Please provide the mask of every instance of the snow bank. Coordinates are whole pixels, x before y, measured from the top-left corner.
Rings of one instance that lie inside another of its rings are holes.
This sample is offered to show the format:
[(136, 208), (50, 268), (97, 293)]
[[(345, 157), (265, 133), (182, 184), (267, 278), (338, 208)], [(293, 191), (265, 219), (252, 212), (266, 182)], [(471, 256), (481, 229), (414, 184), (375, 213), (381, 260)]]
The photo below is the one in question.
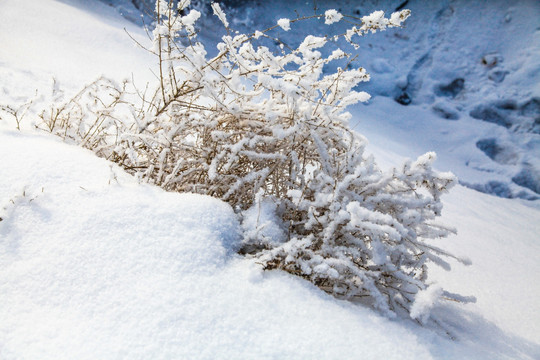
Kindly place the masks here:
[[(2, 175), (0, 179), (0, 206), (3, 210), (0, 226), (0, 357), (4, 359), (186, 358), (207, 359), (232, 358), (295, 358), (356, 359), (360, 355), (365, 359), (498, 358), (533, 358), (540, 353), (540, 346), (505, 332), (473, 311), (447, 305), (437, 305), (431, 313), (446, 324), (458, 341), (453, 341), (439, 329), (425, 329), (407, 321), (390, 321), (363, 307), (334, 299), (303, 280), (278, 272), (263, 272), (257, 265), (231, 252), (238, 240), (239, 225), (229, 206), (217, 200), (199, 195), (167, 193), (160, 189), (138, 184), (130, 176), (86, 150), (60, 143), (54, 138), (5, 130), (0, 130), (0, 153), (2, 157)], [(537, 317), (527, 318), (524, 314), (508, 312), (528, 326), (522, 333), (535, 336)], [(460, 288), (480, 290), (476, 280), (469, 286), (443, 273), (435, 278)], [(513, 289), (519, 293), (525, 286), (536, 291), (526, 280), (529, 275)], [(506, 294), (513, 301), (534, 308), (534, 304), (519, 302), (520, 294)], [(484, 283), (492, 292), (497, 286), (497, 278)], [(501, 304), (500, 297), (486, 301), (491, 307)], [(485, 262), (501, 258), (489, 253)], [(479, 266), (478, 281), (487, 271)], [(481, 253), (473, 253), (475, 261), (482, 260)]]
[[(0, 338), (2, 358), (78, 359), (127, 357), (132, 358), (355, 358), (359, 352), (366, 358), (430, 358), (427, 350), (419, 344), (414, 335), (368, 310), (334, 300), (303, 281), (280, 273), (263, 274), (260, 268), (228, 251), (238, 239), (238, 224), (233, 211), (223, 202), (204, 196), (168, 193), (156, 188), (140, 185), (120, 170), (85, 150), (60, 143), (52, 138), (1, 131), (0, 152), (3, 156), (0, 183), (1, 206), (9, 208), (0, 224)], [(396, 338), (402, 339), (399, 345), (393, 342)]]

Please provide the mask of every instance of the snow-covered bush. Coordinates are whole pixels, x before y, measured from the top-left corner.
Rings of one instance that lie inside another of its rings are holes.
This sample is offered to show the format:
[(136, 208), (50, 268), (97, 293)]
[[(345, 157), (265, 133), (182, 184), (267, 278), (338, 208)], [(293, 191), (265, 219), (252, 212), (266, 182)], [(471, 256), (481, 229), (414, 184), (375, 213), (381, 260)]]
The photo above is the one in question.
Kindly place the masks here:
[[(159, 82), (154, 91), (135, 91), (143, 106), (134, 106), (126, 87), (101, 79), (87, 87), (73, 99), (41, 114), (47, 129), (66, 138), (70, 138), (116, 162), (140, 178), (169, 190), (205, 194), (225, 200), (251, 219), (264, 206), (266, 218), (280, 218), (275, 231), (263, 231), (269, 222), (247, 226), (245, 244), (241, 252), (256, 259), (266, 269), (281, 269), (309, 280), (327, 292), (346, 299), (365, 298), (388, 316), (403, 310), (409, 312), (418, 293), (427, 290), (426, 262), (431, 261), (448, 268), (441, 256), (454, 257), (430, 243), (431, 239), (445, 237), (454, 230), (434, 221), (441, 212), (440, 196), (455, 184), (453, 174), (436, 172), (431, 168), (436, 155), (429, 153), (388, 172), (380, 171), (372, 157), (364, 154), (366, 140), (348, 127), (347, 106), (370, 99), (367, 93), (355, 90), (358, 84), (370, 79), (364, 68), (350, 67), (353, 55), (337, 48), (324, 57), (320, 49), (341, 36), (355, 48), (357, 36), (401, 25), (411, 12), (403, 10), (386, 19), (382, 10), (361, 18), (346, 17), (334, 10), (294, 19), (280, 19), (273, 28), (241, 35), (230, 28), (226, 15), (217, 3), (212, 4), (213, 11), (223, 24), (226, 32), (218, 46), (218, 54), (209, 58), (204, 45), (197, 41), (196, 22), (201, 14), (195, 10), (188, 11), (189, 0), (174, 2), (159, 0), (156, 5), (156, 21), (152, 51), (159, 60)], [(309, 35), (294, 49), (279, 41), (279, 31), (289, 31), (297, 21), (319, 19), (323, 27), (345, 19), (352, 24), (345, 33), (321, 37)], [(280, 43), (278, 52), (261, 45), (265, 38)], [(441, 291), (442, 297), (459, 298)], [(415, 309), (415, 316), (426, 318)], [(279, 240), (271, 236), (280, 233)]]

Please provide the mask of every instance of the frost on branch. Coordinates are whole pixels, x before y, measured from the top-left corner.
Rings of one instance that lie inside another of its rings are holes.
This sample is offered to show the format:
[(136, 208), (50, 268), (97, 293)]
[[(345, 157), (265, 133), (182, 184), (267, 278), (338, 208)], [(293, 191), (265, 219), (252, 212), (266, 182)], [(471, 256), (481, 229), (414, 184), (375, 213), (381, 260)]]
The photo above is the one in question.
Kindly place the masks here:
[(289, 31), (290, 29), (290, 20), (285, 18), (282, 18), (278, 20), (277, 24), (285, 31)]
[[(417, 294), (425, 294), (428, 261), (450, 268), (445, 259), (454, 257), (434, 245), (431, 240), (447, 236), (455, 230), (436, 222), (442, 207), (439, 197), (456, 183), (453, 174), (437, 172), (431, 167), (436, 155), (431, 152), (386, 173), (378, 168), (373, 158), (364, 153), (366, 140), (348, 127), (347, 106), (370, 99), (367, 93), (355, 90), (359, 84), (370, 79), (364, 68), (351, 68), (352, 54), (338, 49), (323, 57), (323, 48), (337, 35), (353, 43), (352, 37), (401, 25), (411, 12), (404, 10), (386, 18), (383, 12), (376, 12), (352, 24), (345, 34), (320, 37), (307, 35), (296, 49), (284, 48), (277, 53), (259, 43), (266, 38), (277, 39), (276, 32), (287, 31), (294, 22), (314, 17), (328, 24), (347, 18), (333, 10), (305, 18), (282, 19), (274, 27), (249, 34), (240, 34), (231, 30), (225, 14), (218, 4), (212, 4), (213, 11), (226, 28), (215, 57), (208, 57), (204, 44), (198, 42), (194, 24), (200, 15), (193, 10), (185, 15), (189, 1), (171, 2), (161, 0), (156, 3), (157, 20), (152, 50), (159, 59), (159, 81), (153, 91), (137, 92), (143, 103), (138, 107), (126, 100), (127, 90), (104, 80), (92, 84), (71, 101), (43, 114), (48, 130), (68, 138), (76, 139), (102, 156), (118, 163), (141, 179), (173, 191), (207, 194), (227, 201), (244, 215), (245, 242), (241, 252), (253, 258), (267, 270), (280, 269), (307, 279), (324, 290), (340, 298), (366, 300), (389, 316), (401, 311), (410, 312)], [(417, 301), (414, 316), (425, 320), (428, 306)], [(100, 99), (90, 106), (84, 102), (88, 98)], [(106, 96), (95, 95), (100, 89), (108, 91)], [(445, 297), (460, 300), (465, 299), (445, 293)], [(84, 115), (85, 106), (93, 111)]]

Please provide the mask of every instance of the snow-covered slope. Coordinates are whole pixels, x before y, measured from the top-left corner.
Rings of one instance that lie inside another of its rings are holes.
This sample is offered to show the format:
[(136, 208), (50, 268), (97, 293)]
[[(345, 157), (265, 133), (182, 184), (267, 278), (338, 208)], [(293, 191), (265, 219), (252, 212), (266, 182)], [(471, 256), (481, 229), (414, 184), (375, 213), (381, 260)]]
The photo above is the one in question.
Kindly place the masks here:
[[(141, 185), (117, 167), (80, 148), (61, 143), (57, 138), (31, 130), (32, 114), (27, 115), (19, 132), (7, 117), (0, 121), (0, 348), (1, 359), (188, 358), (192, 359), (241, 358), (280, 359), (317, 358), (340, 359), (535, 359), (540, 357), (540, 314), (536, 299), (540, 296), (539, 226), (540, 211), (523, 201), (496, 198), (458, 186), (445, 200), (444, 221), (457, 227), (460, 233), (439, 245), (474, 261), (470, 268), (455, 264), (452, 273), (433, 269), (430, 279), (453, 291), (478, 297), (477, 303), (465, 306), (448, 303), (436, 304), (432, 314), (442, 322), (455, 340), (441, 329), (424, 328), (411, 321), (386, 319), (365, 307), (333, 299), (305, 281), (279, 272), (263, 272), (259, 266), (233, 252), (240, 225), (229, 206), (215, 199), (189, 194), (173, 194), (145, 185)], [(104, 73), (119, 80), (135, 72), (135, 78), (148, 79), (153, 60), (135, 46), (122, 29), (126, 26), (134, 36), (144, 42), (144, 34), (99, 2), (72, 0), (0, 1), (0, 75), (0, 104), (18, 104), (39, 90), (35, 103), (45, 105), (53, 76), (70, 92)], [(377, 160), (390, 166), (404, 154), (418, 155), (422, 149), (409, 143), (411, 133), (391, 124), (397, 118), (389, 116), (380, 129), (367, 130)], [(372, 111), (357, 110), (369, 117), (360, 124), (371, 123), (398, 109), (414, 119), (430, 112), (420, 106), (404, 107), (383, 96), (374, 99)], [(440, 154), (445, 167), (461, 157)], [(455, 128), (455, 139), (467, 136)]]
[[(369, 358), (418, 358), (429, 358), (427, 349), (400, 325), (381, 318), (368, 310), (335, 301), (308, 284), (281, 273), (262, 274), (261, 269), (230, 251), (238, 237), (238, 224), (232, 209), (218, 200), (196, 195), (167, 193), (157, 188), (137, 185), (134, 179), (87, 151), (62, 144), (54, 139), (3, 130), (1, 134), (0, 153), (4, 154), (1, 190), (2, 207), (7, 207), (0, 223), (0, 261), (2, 268), (0, 279), (0, 358), (80, 359), (111, 358), (290, 358), (301, 357), (350, 358), (352, 354), (362, 352)], [(404, 339), (400, 344), (393, 344), (394, 337)]]
[(149, 55), (130, 41), (126, 31), (137, 40), (143, 42), (147, 37), (142, 29), (125, 20), (109, 7), (98, 1), (68, 0), (39, 2), (33, 1), (1, 1), (0, 6), (0, 43), (2, 47), (0, 54), (0, 94), (3, 104), (14, 104), (23, 102), (37, 95), (36, 101), (47, 101), (42, 97), (47, 97), (54, 88), (69, 92), (78, 91), (85, 84), (102, 75), (113, 77), (119, 81), (134, 75), (136, 83), (144, 83), (152, 77), (148, 70), (152, 60)]
[[(410, 321), (386, 319), (366, 308), (333, 299), (305, 281), (280, 272), (264, 272), (255, 264), (231, 252), (238, 237), (239, 226), (231, 208), (218, 200), (198, 195), (167, 193), (159, 189), (139, 184), (121, 170), (85, 150), (64, 144), (51, 137), (8, 130), (4, 126), (0, 133), (0, 152), (3, 156), (0, 195), (2, 211), (0, 226), (0, 357), (4, 359), (187, 358), (206, 359), (229, 358), (302, 358), (355, 359), (360, 355), (367, 359), (481, 359), (514, 358), (533, 359), (540, 354), (540, 345), (534, 342), (538, 334), (539, 318), (535, 301), (540, 293), (534, 282), (540, 272), (538, 264), (529, 254), (539, 253), (534, 230), (529, 227), (540, 222), (540, 214), (514, 201), (494, 198), (459, 187), (449, 198), (446, 220), (461, 223), (465, 231), (446, 246), (456, 252), (469, 255), (475, 262), (472, 268), (456, 268), (453, 273), (435, 273), (433, 279), (452, 290), (477, 294), (479, 304), (463, 307), (440, 303), (433, 312), (456, 339), (452, 340), (439, 329), (426, 329)], [(519, 232), (502, 220), (520, 227)]]

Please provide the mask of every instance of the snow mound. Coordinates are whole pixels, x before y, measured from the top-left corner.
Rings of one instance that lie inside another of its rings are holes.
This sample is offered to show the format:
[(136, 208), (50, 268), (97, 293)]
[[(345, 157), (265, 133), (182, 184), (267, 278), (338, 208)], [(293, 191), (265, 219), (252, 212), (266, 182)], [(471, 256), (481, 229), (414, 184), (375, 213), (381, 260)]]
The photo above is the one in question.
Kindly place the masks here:
[[(435, 306), (431, 312), (453, 335), (448, 335), (440, 328), (425, 329), (403, 320), (391, 321), (361, 306), (334, 299), (304, 280), (279, 272), (263, 272), (259, 266), (231, 251), (238, 246), (240, 226), (232, 209), (221, 201), (202, 195), (167, 193), (158, 188), (140, 184), (121, 170), (86, 150), (61, 143), (55, 138), (0, 129), (0, 152), (3, 156), (0, 184), (0, 265), (0, 338), (2, 359), (38, 358), (42, 359), (175, 358), (217, 359), (233, 358), (292, 359), (302, 358), (355, 359), (359, 353), (366, 359), (486, 358), (533, 358), (540, 353), (540, 346), (506, 333), (474, 312), (448, 305), (434, 304), (431, 296), (418, 307), (418, 317), (425, 316), (427, 308)], [(259, 220), (271, 223), (273, 208), (265, 203)], [(535, 326), (529, 322), (528, 335)], [(457, 336), (458, 341), (452, 341), (449, 336)], [(446, 281), (453, 284), (451, 275)]]
[[(55, 139), (3, 131), (0, 135), (0, 153), (4, 154), (2, 168), (4, 175), (0, 179), (0, 197), (4, 211), (0, 227), (0, 290), (0, 354), (2, 358), (78, 359), (127, 357), (132, 358), (286, 358), (299, 357), (351, 358), (351, 354), (362, 352), (368, 358), (429, 358), (428, 352), (411, 334), (365, 309), (337, 302), (301, 280), (277, 273), (263, 274), (259, 268), (229, 251), (239, 239), (236, 216), (228, 205), (213, 198), (190, 194), (167, 193), (157, 188), (140, 185), (120, 170), (85, 150), (59, 143)], [(394, 336), (407, 340), (397, 346), (392, 344)], [(371, 329), (368, 334), (358, 329)]]

